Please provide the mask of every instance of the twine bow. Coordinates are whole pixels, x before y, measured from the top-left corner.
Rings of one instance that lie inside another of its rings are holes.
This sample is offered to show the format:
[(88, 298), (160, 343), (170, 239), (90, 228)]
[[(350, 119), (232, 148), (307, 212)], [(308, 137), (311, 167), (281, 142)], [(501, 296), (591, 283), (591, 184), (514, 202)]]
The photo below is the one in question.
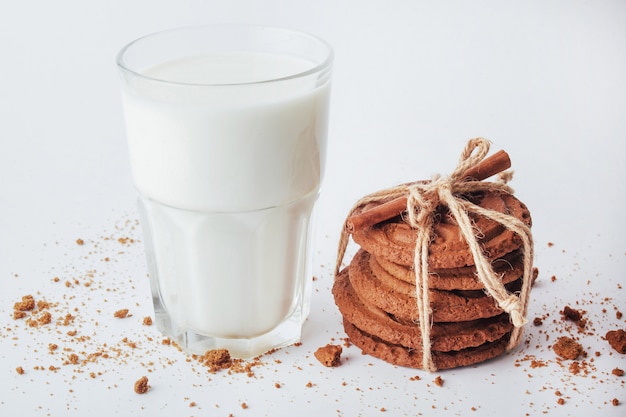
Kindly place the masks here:
[[(436, 176), (430, 182), (405, 185), (399, 186), (368, 195), (357, 202), (351, 212), (368, 203), (408, 194), (407, 203), (408, 224), (417, 231), (414, 261), (414, 267), (416, 279), (416, 298), (423, 353), (422, 367), (430, 371), (436, 370), (432, 355), (430, 334), (432, 313), (429, 300), (429, 276), (428, 255), (434, 223), (435, 210), (440, 205), (446, 206), (459, 228), (470, 249), (474, 260), (477, 277), (500, 308), (509, 314), (514, 327), (506, 350), (514, 348), (520, 342), (523, 326), (528, 322), (525, 318), (532, 280), (533, 244), (530, 228), (524, 223), (512, 215), (481, 207), (463, 198), (463, 194), (475, 192), (497, 192), (512, 193), (512, 189), (505, 184), (511, 176), (502, 175), (500, 182), (465, 181), (465, 172), (476, 165), (485, 158), (489, 151), (489, 140), (477, 138), (468, 142), (454, 171), (447, 177)], [(520, 237), (523, 245), (523, 264), (524, 268), (521, 291), (518, 295), (509, 293), (502, 282), (502, 277), (495, 273), (488, 258), (484, 255), (477, 238), (481, 230), (476, 231), (468, 214), (482, 216), (497, 222)], [(340, 242), (335, 274), (337, 277), (348, 243), (348, 233), (344, 227)]]

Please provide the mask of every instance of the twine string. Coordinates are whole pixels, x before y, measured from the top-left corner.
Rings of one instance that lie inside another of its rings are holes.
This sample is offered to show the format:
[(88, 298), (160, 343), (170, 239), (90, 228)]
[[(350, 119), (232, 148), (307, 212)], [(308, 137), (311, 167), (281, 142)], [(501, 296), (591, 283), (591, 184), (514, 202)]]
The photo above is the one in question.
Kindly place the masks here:
[[(523, 326), (528, 322), (525, 318), (532, 280), (533, 244), (530, 228), (524, 223), (512, 215), (481, 207), (463, 198), (463, 194), (474, 192), (500, 192), (512, 194), (512, 190), (505, 184), (510, 178), (510, 174), (501, 176), (500, 182), (464, 181), (464, 173), (482, 161), (489, 152), (489, 142), (481, 137), (469, 140), (460, 157), (457, 167), (448, 177), (435, 176), (430, 182), (398, 186), (371, 194), (358, 201), (350, 212), (350, 214), (363, 205), (407, 194), (407, 220), (409, 225), (417, 231), (414, 260), (415, 281), (419, 325), (422, 341), (422, 368), (431, 371), (437, 370), (432, 355), (430, 331), (432, 315), (429, 299), (429, 278), (428, 255), (434, 222), (435, 211), (439, 205), (446, 206), (468, 245), (474, 260), (477, 277), (484, 286), (486, 291), (496, 302), (499, 307), (508, 314), (514, 327), (506, 350), (514, 348), (520, 342)], [(500, 276), (494, 272), (490, 262), (483, 252), (479, 243), (480, 231), (475, 229), (469, 214), (482, 216), (497, 222), (520, 237), (522, 241), (524, 270), (521, 289), (518, 295), (507, 292)], [(344, 223), (344, 228), (340, 240), (335, 275), (338, 275), (348, 243), (349, 236)]]

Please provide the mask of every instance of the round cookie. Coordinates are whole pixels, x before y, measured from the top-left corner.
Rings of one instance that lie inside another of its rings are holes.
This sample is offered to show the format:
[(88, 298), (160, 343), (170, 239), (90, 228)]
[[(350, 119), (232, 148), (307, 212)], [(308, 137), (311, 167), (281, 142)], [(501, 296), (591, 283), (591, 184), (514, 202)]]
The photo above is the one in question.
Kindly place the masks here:
[[(368, 252), (395, 263), (407, 266), (413, 265), (417, 233), (399, 216), (391, 220), (380, 223), (370, 228), (359, 228), (352, 232), (352, 239)], [(433, 239), (429, 248), (429, 266), (434, 269), (456, 268), (473, 265), (474, 259), (458, 227), (444, 207), (439, 207), (435, 215), (436, 221), (433, 227)], [(519, 237), (496, 222), (481, 216), (469, 214), (480, 236), (478, 240), (489, 259), (494, 260), (520, 248), (522, 243)], [(530, 214), (525, 205), (511, 194), (496, 192), (482, 193), (471, 196), (471, 200), (480, 207), (512, 215), (530, 226), (532, 222)], [(355, 211), (366, 210), (367, 205)]]
[[(483, 290), (484, 286), (477, 277), (476, 273), (476, 269), (473, 265), (471, 266), (443, 269), (431, 269), (429, 276), (429, 286), (434, 289), (445, 290), (449, 291), (456, 290)], [(516, 280), (523, 275), (523, 254), (521, 250), (517, 250), (491, 262), (492, 267), (495, 273), (500, 275), (503, 283), (507, 284)], [(412, 265), (411, 267), (394, 263), (384, 258), (371, 256), (370, 262), (375, 270), (374, 262), (379, 267), (385, 270), (388, 274), (409, 284), (415, 285), (415, 276)]]
[[(372, 304), (402, 320), (417, 322), (419, 318), (415, 296), (407, 295), (400, 286), (411, 285), (389, 276), (381, 279), (372, 271), (370, 264), (370, 253), (360, 249), (349, 264), (349, 278), (352, 286), (359, 297), (367, 304)], [(449, 322), (468, 321), (497, 316), (503, 312), (491, 297), (481, 292), (475, 293), (444, 291), (429, 289), (429, 296), (432, 313), (431, 318), (433, 322)], [(381, 268), (377, 272), (383, 275), (387, 273)], [(519, 281), (514, 281), (511, 285), (517, 285)]]
[[(350, 283), (348, 267), (339, 274), (335, 281), (332, 290), (335, 301), (344, 319), (370, 335), (375, 335), (386, 342), (415, 349), (421, 349), (422, 340), (419, 328), (415, 323), (399, 321), (382, 310), (370, 304), (364, 304), (355, 292)], [(501, 314), (493, 318), (457, 323), (433, 323), (431, 330), (431, 341), (432, 349), (439, 351), (450, 351), (479, 346), (499, 339), (512, 330), (512, 325), (507, 314)]]
[[(360, 348), (365, 353), (395, 365), (422, 369), (422, 349), (416, 349), (388, 343), (375, 336), (363, 332), (345, 319), (343, 323), (345, 331), (352, 343)], [(432, 356), (435, 366), (440, 370), (472, 365), (494, 358), (504, 353), (509, 339), (509, 334), (493, 342), (488, 342), (477, 347), (448, 352), (432, 351)]]

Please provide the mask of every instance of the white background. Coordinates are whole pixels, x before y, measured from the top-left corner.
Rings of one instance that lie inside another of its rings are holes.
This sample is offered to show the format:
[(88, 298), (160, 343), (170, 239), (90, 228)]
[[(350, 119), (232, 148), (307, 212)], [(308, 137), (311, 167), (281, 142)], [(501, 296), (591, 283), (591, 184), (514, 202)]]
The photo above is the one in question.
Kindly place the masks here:
[[(626, 368), (626, 360), (603, 340), (606, 331), (626, 327), (615, 311), (626, 311), (626, 144), (626, 1), (329, 1), (147, 1), (23, 1), (0, 4), (0, 415), (51, 416), (61, 415), (242, 416), (472, 415), (625, 415), (626, 404), (625, 378), (610, 374), (614, 367)], [(304, 328), (303, 343), (263, 358), (265, 365), (255, 368), (255, 376), (211, 374), (172, 347), (162, 346), (155, 327), (142, 326), (142, 317), (152, 314), (141, 242), (120, 244), (120, 236), (141, 240), (125, 144), (115, 54), (126, 43), (143, 34), (183, 24), (246, 22), (284, 26), (316, 33), (333, 44), (336, 53), (327, 172), (318, 208), (312, 313)], [(543, 327), (527, 326), (524, 345), (510, 354), (475, 367), (435, 373), (395, 367), (362, 354), (356, 347), (344, 348), (342, 367), (327, 370), (316, 361), (312, 352), (329, 342), (341, 343), (344, 336), (330, 290), (339, 231), (346, 212), (359, 197), (382, 188), (452, 170), (467, 139), (483, 135), (511, 155), (516, 176), (511, 184), (533, 213), (539, 279), (532, 296), (529, 318), (545, 317)], [(12, 318), (14, 303), (27, 293), (54, 303), (52, 324), (33, 328)], [(551, 351), (550, 344), (561, 334), (578, 337), (588, 353), (585, 372), (576, 376)], [(561, 320), (559, 311), (567, 304), (585, 310), (590, 323), (586, 335)], [(81, 357), (105, 349), (111, 357), (80, 365), (62, 365), (71, 352)], [(152, 389), (143, 397), (132, 392), (135, 379), (148, 375)], [(114, 320), (113, 311), (129, 307), (132, 317)], [(77, 318), (68, 327), (56, 322), (69, 312)], [(529, 354), (547, 366), (532, 369)], [(432, 383), (437, 374), (445, 380), (443, 388)], [(58, 343), (58, 350), (50, 353), (48, 343)], [(566, 404), (557, 404), (559, 390)]]

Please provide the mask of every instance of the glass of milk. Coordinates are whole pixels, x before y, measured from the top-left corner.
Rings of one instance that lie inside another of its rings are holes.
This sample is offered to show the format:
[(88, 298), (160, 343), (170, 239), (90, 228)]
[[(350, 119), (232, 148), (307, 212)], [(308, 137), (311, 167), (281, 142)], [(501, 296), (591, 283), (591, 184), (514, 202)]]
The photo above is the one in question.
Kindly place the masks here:
[(217, 25), (174, 29), (145, 36), (124, 47), (117, 57), (133, 180), (138, 194), (157, 327), (190, 353), (203, 353), (208, 349), (227, 348), (234, 357), (248, 358), (300, 341), (302, 325), (309, 312), (311, 283), (310, 260), (310, 219), (324, 173), (333, 51), (327, 43), (315, 36), (285, 29), (247, 25)]

